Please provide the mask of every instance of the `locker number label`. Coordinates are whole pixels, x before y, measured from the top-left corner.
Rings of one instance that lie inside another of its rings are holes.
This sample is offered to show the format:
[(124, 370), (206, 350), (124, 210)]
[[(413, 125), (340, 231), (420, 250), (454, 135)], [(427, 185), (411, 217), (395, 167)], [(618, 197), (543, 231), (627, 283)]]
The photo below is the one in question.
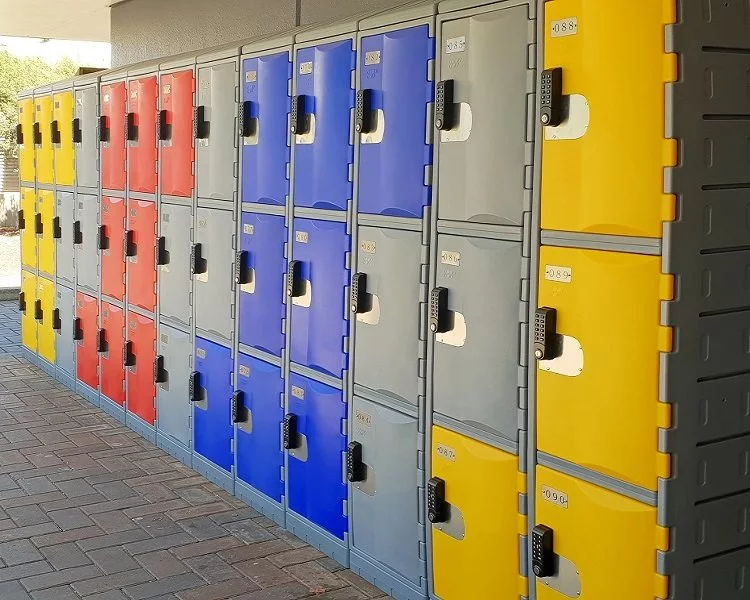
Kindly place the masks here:
[(302, 243), (306, 244), (309, 243), (309, 233), (304, 231), (298, 231), (296, 232), (295, 233), (295, 239), (298, 243)]
[(545, 279), (549, 281), (563, 283), (571, 283), (572, 279), (572, 267), (567, 267), (551, 265), (545, 265)]
[(452, 462), (456, 462), (456, 453), (454, 449), (442, 444), (438, 444), (436, 448), (436, 452), (439, 457)]
[(254, 235), (254, 225), (252, 224), (243, 224), (243, 233), (249, 235)]
[(567, 494), (547, 486), (542, 486), (542, 499), (565, 509), (569, 508), (569, 502)]
[(466, 38), (467, 37), (463, 36), (447, 39), (446, 42), (446, 46), (445, 50), (446, 54), (458, 53), (466, 51)]
[(171, 84), (164, 84), (162, 90), (163, 95), (170, 95), (171, 93)]
[(553, 38), (577, 35), (578, 31), (578, 22), (577, 17), (572, 17), (559, 20), (552, 21), (551, 26), (551, 37)]
[(202, 348), (198, 348), (196, 351), (196, 356), (197, 354), (198, 358), (205, 359), (206, 357), (206, 353), (205, 349)]
[(355, 421), (357, 425), (369, 428), (372, 426), (372, 416), (366, 413), (356, 409), (355, 414)]
[(362, 252), (370, 254), (376, 254), (377, 250), (377, 245), (375, 241), (369, 241), (365, 240), (360, 242), (360, 248)]
[(303, 388), (296, 386), (292, 386), (291, 390), (292, 396), (293, 396), (299, 399), (304, 400), (305, 396), (305, 392)]
[(240, 365), (239, 368), (239, 372), (241, 376), (246, 377), (250, 377), (250, 367), (246, 365)]
[(456, 267), (460, 267), (461, 256), (459, 252), (447, 251), (441, 251), (441, 263), (447, 265)]
[(380, 64), (381, 60), (381, 51), (372, 51), (366, 52), (365, 57), (365, 66), (368, 66)]
[(251, 70), (246, 73), (246, 83), (256, 83), (257, 81), (257, 71), (255, 70)]
[(313, 62), (311, 61), (306, 61), (308, 62), (304, 62), (300, 63), (299, 70), (299, 74), (302, 75), (308, 75), (313, 73)]

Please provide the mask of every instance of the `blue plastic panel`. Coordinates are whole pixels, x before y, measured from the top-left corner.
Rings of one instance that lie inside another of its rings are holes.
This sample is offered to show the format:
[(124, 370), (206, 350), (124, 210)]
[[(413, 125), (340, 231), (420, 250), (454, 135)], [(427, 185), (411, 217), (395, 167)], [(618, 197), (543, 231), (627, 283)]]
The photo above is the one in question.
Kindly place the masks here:
[(348, 364), (348, 356), (345, 350), (345, 340), (349, 331), (349, 322), (346, 317), (348, 306), (346, 291), (349, 281), (349, 270), (346, 263), (351, 242), (345, 223), (305, 219), (295, 219), (294, 224), (295, 239), (293, 249), (293, 260), (301, 262), (301, 277), (306, 283), (307, 292), (304, 297), (293, 299), (291, 323), (291, 342), (290, 357), (293, 362), (336, 377), (341, 377)]
[(301, 143), (302, 136), (296, 136), (295, 155), (295, 184), (294, 206), (334, 210), (346, 210), (348, 201), (352, 199), (353, 187), (349, 171), (354, 155), (350, 132), (351, 112), (354, 107), (355, 93), (352, 87), (352, 73), (356, 67), (356, 57), (352, 39), (345, 40), (297, 50), (296, 63), (296, 94), (305, 96), (305, 112), (311, 114), (312, 143)]
[(285, 206), (289, 188), (287, 167), (290, 160), (289, 131), (288, 121), (291, 105), (289, 93), (292, 70), (291, 55), (289, 51), (243, 60), (242, 111), (245, 102), (249, 102), (249, 118), (254, 119), (255, 130), (252, 136), (240, 138), (243, 174), (241, 200), (245, 202)]
[(234, 462), (231, 447), (234, 429), (231, 416), (231, 402), (233, 394), (232, 375), (233, 370), (232, 353), (230, 349), (201, 338), (196, 338), (195, 368), (199, 376), (200, 390), (196, 390), (197, 397), (203, 396), (203, 400), (194, 404), (194, 448), (197, 453), (226, 471), (230, 472)]
[(301, 449), (289, 451), (288, 466), (288, 481), (289, 509), (326, 530), (342, 540), (347, 530), (347, 518), (344, 514), (343, 503), (347, 496), (347, 486), (344, 481), (343, 464), (347, 441), (345, 430), (346, 405), (343, 400), (342, 391), (293, 373), (290, 377), (291, 390), (289, 395), (288, 412), (297, 416), (299, 438), (303, 440)]
[(282, 322), (285, 316), (285, 306), (284, 302), (286, 263), (284, 248), (287, 238), (287, 230), (284, 216), (279, 216), (251, 213), (242, 213), (241, 250), (247, 252), (247, 266), (250, 270), (250, 283), (240, 285), (239, 322), (239, 338), (241, 343), (280, 357), (284, 344), (284, 336), (282, 330)]
[(371, 90), (372, 109), (377, 111), (375, 131), (362, 135), (360, 147), (358, 211), (362, 213), (422, 218), (423, 208), (431, 202), (431, 186), (425, 184), (425, 167), (432, 164), (432, 145), (426, 143), (427, 113), (433, 96), (433, 83), (428, 80), (428, 63), (435, 55), (435, 41), (430, 35), (428, 24), (362, 38), (360, 58), (360, 90)]
[(238, 423), (237, 436), (237, 477), (254, 488), (281, 504), (284, 489), (284, 483), (281, 477), (283, 462), (283, 453), (281, 441), (281, 424), (284, 416), (283, 403), (283, 380), (281, 368), (252, 357), (240, 353), (237, 381), (238, 390), (243, 392), (242, 403), (239, 407), (239, 415), (242, 422)]

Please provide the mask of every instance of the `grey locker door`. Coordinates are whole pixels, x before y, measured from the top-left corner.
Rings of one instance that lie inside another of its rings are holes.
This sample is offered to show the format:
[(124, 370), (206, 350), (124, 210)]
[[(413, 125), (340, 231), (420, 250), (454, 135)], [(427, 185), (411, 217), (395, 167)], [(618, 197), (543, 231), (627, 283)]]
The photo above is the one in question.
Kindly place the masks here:
[(163, 381), (157, 385), (157, 428), (159, 433), (172, 438), (185, 447), (189, 449), (191, 441), (190, 426), (191, 404), (189, 398), (189, 380), (192, 369), (191, 365), (192, 343), (190, 334), (161, 324), (159, 331), (158, 348), (158, 355), (163, 357), (164, 370)]
[(75, 257), (77, 268), (78, 285), (93, 291), (98, 291), (99, 275), (99, 253), (98, 246), (99, 204), (96, 196), (85, 194), (78, 194), (75, 210), (75, 220), (80, 222), (80, 227), (82, 235), (82, 244), (75, 244)]
[(198, 106), (204, 106), (204, 117), (208, 124), (208, 138), (196, 140), (197, 150), (197, 193), (200, 198), (233, 201), (236, 191), (237, 167), (237, 137), (236, 128), (238, 77), (238, 65), (235, 61), (200, 68), (198, 72)]
[(364, 481), (352, 483), (352, 543), (355, 548), (390, 567), (418, 585), (425, 566), (419, 558), (419, 513), (418, 428), (418, 419), (354, 396), (352, 409), (354, 419), (352, 440), (361, 443), (365, 477)]
[(60, 236), (57, 240), (56, 256), (57, 266), (57, 277), (72, 285), (75, 283), (74, 259), (73, 230), (75, 210), (75, 201), (73, 192), (64, 192), (58, 191), (56, 194), (56, 214), (59, 221), (60, 231)]
[(500, 435), (511, 440), (517, 440), (519, 392), (520, 344), (521, 280), (522, 262), (520, 242), (470, 238), (448, 235), (438, 235), (436, 287), (447, 288), (450, 331), (435, 335), (433, 381), (433, 407), (435, 411), (479, 429)]
[(75, 91), (75, 118), (79, 119), (81, 134), (81, 142), (75, 144), (76, 183), (78, 187), (89, 187), (94, 188), (98, 187), (98, 156), (99, 152), (98, 145), (98, 94), (96, 86)]
[(440, 80), (453, 80), (455, 111), (459, 116), (453, 130), (439, 132), (440, 145), (438, 158), (439, 182), (438, 219), (497, 224), (521, 224), (525, 193), (525, 165), (532, 157), (526, 157), (528, 40), (528, 6), (524, 5), (445, 22), (442, 28)]
[(73, 320), (75, 316), (75, 293), (73, 290), (57, 284), (56, 289), (56, 307), (59, 311), (59, 315), (61, 328), (57, 331), (58, 335), (56, 343), (56, 366), (72, 377), (76, 377), (75, 343), (73, 336)]
[(227, 340), (232, 340), (233, 326), (234, 283), (233, 275), (234, 259), (232, 242), (234, 229), (233, 212), (217, 209), (197, 208), (196, 243), (201, 245), (201, 254), (205, 262), (205, 272), (194, 275), (195, 285), (196, 328), (215, 334)]
[(423, 276), (421, 232), (359, 227), (357, 272), (367, 275), (366, 288), (369, 303), (367, 312), (357, 314), (355, 345), (354, 374), (356, 383), (416, 405), (419, 389), (418, 385), (420, 346), (420, 281)]
[(164, 238), (165, 263), (159, 267), (159, 310), (162, 318), (168, 318), (187, 326), (191, 324), (191, 309), (192, 281), (190, 267), (190, 251), (193, 227), (191, 206), (162, 203), (159, 218), (160, 236)]

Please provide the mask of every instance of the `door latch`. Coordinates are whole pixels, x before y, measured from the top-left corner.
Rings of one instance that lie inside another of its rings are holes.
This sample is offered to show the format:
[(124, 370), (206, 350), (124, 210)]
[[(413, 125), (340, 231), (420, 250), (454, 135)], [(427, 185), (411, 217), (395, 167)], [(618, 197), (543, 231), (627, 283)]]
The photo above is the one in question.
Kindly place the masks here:
[(23, 133), (23, 128), (22, 124), (18, 123), (16, 127), (16, 139), (17, 145), (22, 146), (24, 142), (23, 143), (24, 138)]
[(99, 250), (104, 250), (109, 248), (109, 239), (107, 235), (107, 229), (106, 225), (101, 225), (98, 230), (97, 239), (97, 246)]
[(243, 422), (242, 418), (240, 416), (240, 409), (244, 407), (244, 392), (240, 390), (235, 391), (232, 397), (232, 423), (236, 424)]
[(130, 367), (135, 366), (136, 362), (136, 358), (132, 351), (132, 341), (126, 341), (123, 347), (123, 363), (125, 367)]
[(167, 117), (169, 112), (166, 110), (160, 110), (158, 114), (158, 120), (157, 124), (158, 132), (158, 139), (161, 141), (168, 141), (171, 137), (171, 127), (168, 123)]
[(81, 221), (74, 221), (73, 226), (73, 244), (79, 245), (83, 243), (83, 235), (81, 227)]
[(129, 112), (126, 116), (126, 141), (138, 141), (138, 127), (135, 120), (135, 113)]
[(61, 226), (61, 221), (59, 216), (54, 217), (52, 222), (53, 230), (53, 239), (61, 239), (62, 235)]
[(200, 383), (200, 372), (194, 371), (189, 375), (188, 396), (190, 402), (196, 402), (201, 400), (198, 393), (201, 388)]
[(205, 118), (205, 106), (199, 106), (195, 108), (194, 129), (194, 135), (196, 139), (206, 139), (209, 137), (210, 123)]
[(18, 226), (20, 230), (25, 230), (26, 226), (25, 219), (25, 214), (23, 209), (19, 209), (21, 210), (18, 210)]
[(42, 306), (42, 300), (36, 299), (34, 304), (34, 308), (35, 318), (38, 322), (43, 322), (44, 312)]
[(73, 143), (82, 143), (82, 132), (80, 124), (81, 122), (80, 118), (74, 118), (72, 122), (72, 137)]
[(155, 357), (153, 371), (154, 379), (154, 383), (158, 385), (166, 381), (164, 367), (164, 358), (161, 354)]
[(42, 137), (41, 130), (39, 121), (33, 124), (33, 130), (34, 144), (37, 146), (41, 146), (43, 142)]
[(61, 328), (60, 310), (58, 308), (54, 308), (52, 316), (52, 329), (56, 331), (60, 332)]
[(435, 93), (435, 125), (438, 130), (445, 131), (452, 129), (455, 125), (454, 86), (454, 80), (444, 80), (437, 83)]
[(304, 288), (301, 273), (302, 262), (293, 260), (289, 264), (287, 275), (287, 297), (292, 298), (301, 297), (304, 293)]
[(18, 307), (19, 311), (24, 312), (25, 314), (26, 308), (25, 292), (20, 292), (18, 298)]
[(81, 341), (84, 337), (84, 333), (82, 327), (82, 319), (77, 317), (73, 319), (73, 325), (72, 329), (73, 333), (73, 341)]
[(156, 265), (159, 266), (165, 265), (169, 263), (168, 254), (166, 248), (166, 238), (162, 236), (157, 238), (156, 251)]
[(292, 100), (292, 105), (290, 119), (291, 126), (290, 127), (292, 135), (300, 135), (309, 133), (311, 124), (310, 114), (307, 111), (307, 95), (297, 95)]
[(137, 245), (135, 241), (135, 230), (126, 230), (124, 243), (125, 255), (127, 257), (132, 257), (137, 256)]
[(109, 120), (106, 115), (101, 115), (99, 121), (99, 138), (100, 142), (105, 143), (110, 142), (110, 135)]
[(239, 128), (241, 137), (250, 137), (256, 135), (257, 131), (257, 123), (258, 119), (252, 116), (252, 112), (253, 105), (252, 101), (247, 100), (242, 103), (242, 105), (239, 117)]
[(196, 243), (192, 245), (190, 258), (191, 262), (191, 271), (192, 275), (205, 273), (207, 269), (206, 262), (203, 258), (202, 253), (202, 243)]
[(356, 314), (369, 312), (371, 308), (370, 296), (367, 292), (367, 273), (355, 273), (352, 278), (350, 293), (350, 302), (351, 312)]
[(362, 89), (357, 92), (355, 112), (355, 129), (357, 133), (369, 133), (375, 128), (375, 112), (372, 107), (372, 100), (373, 90), (369, 89)]
[(365, 480), (365, 467), (362, 461), (362, 446), (360, 442), (353, 441), (348, 444), (346, 461), (347, 480), (350, 482), (359, 482)]
[(428, 520), (433, 524), (446, 522), (447, 518), (447, 508), (445, 500), (445, 481), (437, 477), (433, 477), (428, 481), (427, 488)]
[(108, 346), (106, 336), (106, 330), (103, 328), (99, 328), (97, 334), (97, 353), (104, 353), (108, 351)]
[(535, 313), (534, 324), (534, 355), (537, 360), (551, 360), (558, 357), (560, 353), (559, 342), (559, 337), (556, 332), (557, 311), (553, 308), (543, 307), (537, 309)]
[(251, 271), (249, 267), (249, 251), (240, 251), (236, 253), (235, 259), (234, 272), (235, 283), (239, 285), (243, 285), (251, 283)]
[(553, 547), (553, 530), (545, 525), (538, 525), (532, 529), (531, 541), (532, 549), (532, 569), (536, 577), (549, 577), (555, 575), (555, 557)]
[(43, 224), (42, 217), (41, 213), (36, 213), (35, 216), (35, 234), (39, 235), (43, 235), (43, 231), (44, 229)]
[(61, 144), (61, 135), (59, 127), (59, 124), (57, 120), (53, 120), (50, 124), (50, 130), (51, 140), (53, 144), (57, 145)]
[(563, 121), (563, 108), (562, 103), (563, 97), (562, 90), (563, 84), (562, 77), (563, 73), (562, 68), (557, 67), (551, 69), (543, 70), (541, 78), (541, 108), (540, 115), (542, 124), (546, 126), (559, 126)]
[(430, 298), (430, 330), (434, 333), (443, 333), (449, 331), (448, 316), (448, 288), (437, 287), (432, 290)]
[(290, 413), (285, 416), (283, 424), (283, 449), (290, 450), (299, 447), (298, 422), (298, 416)]

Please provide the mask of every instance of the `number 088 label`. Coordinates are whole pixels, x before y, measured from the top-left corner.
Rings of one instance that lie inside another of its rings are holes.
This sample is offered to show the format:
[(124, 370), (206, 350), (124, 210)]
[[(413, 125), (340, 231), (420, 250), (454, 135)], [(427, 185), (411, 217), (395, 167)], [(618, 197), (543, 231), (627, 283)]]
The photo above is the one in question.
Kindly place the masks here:
[(552, 21), (551, 26), (551, 37), (553, 38), (577, 35), (578, 31), (578, 24), (577, 17), (572, 17), (559, 20)]

